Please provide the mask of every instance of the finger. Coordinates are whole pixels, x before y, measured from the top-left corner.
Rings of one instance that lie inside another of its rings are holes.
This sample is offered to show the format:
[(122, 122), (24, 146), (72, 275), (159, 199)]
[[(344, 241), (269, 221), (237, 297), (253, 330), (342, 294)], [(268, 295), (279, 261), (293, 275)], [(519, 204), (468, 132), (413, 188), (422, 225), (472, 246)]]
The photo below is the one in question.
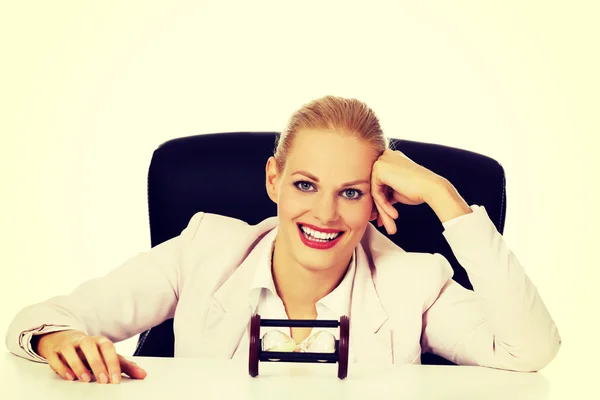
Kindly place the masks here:
[(98, 346), (94, 337), (86, 336), (79, 342), (79, 346), (93, 373), (96, 379), (96, 381), (102, 384), (108, 383), (108, 372), (104, 360), (101, 355), (99, 351)]
[(128, 376), (133, 379), (144, 379), (147, 375), (146, 371), (135, 363), (126, 359), (121, 355), (117, 354), (120, 364), (122, 372)]
[(116, 349), (113, 343), (107, 338), (103, 336), (95, 336), (94, 338), (105, 364), (109, 378), (111, 383), (119, 383), (121, 379), (121, 369), (119, 360), (117, 356)]
[(74, 347), (71, 343), (65, 343), (60, 349), (60, 353), (68, 365), (78, 378), (80, 380), (84, 382), (91, 382), (91, 377), (89, 372), (77, 353)]
[(392, 188), (388, 187), (387, 186), (388, 191), (384, 197), (385, 201), (384, 206), (385, 209), (387, 214), (393, 219), (397, 219), (399, 215), (397, 209), (392, 205), (397, 202), (395, 198), (394, 199), (394, 194), (396, 193)]
[(383, 214), (382, 213), (380, 226), (383, 226), (387, 232), (388, 234), (392, 234), (394, 232), (393, 229), (393, 219), (391, 223), (390, 221), (391, 219), (387, 214)]
[(58, 353), (54, 352), (48, 355), (47, 360), (49, 366), (53, 370), (64, 379), (68, 380), (72, 380), (75, 378), (75, 374), (72, 369), (68, 367), (67, 363), (62, 360)]
[(378, 200), (375, 200), (375, 203), (379, 211), (379, 215), (381, 219), (383, 225), (388, 233), (389, 234), (394, 234), (396, 231), (396, 226), (394, 218), (387, 214), (381, 205)]
[(385, 212), (381, 211), (378, 214), (378, 227), (381, 227), (385, 225), (384, 218)]
[(389, 201), (385, 191), (389, 190), (384, 188), (387, 188), (383, 186), (376, 186), (376, 187), (372, 194), (373, 198), (379, 206), (383, 211), (394, 219), (398, 217), (397, 211)]
[(396, 233), (396, 228), (395, 221), (393, 218), (386, 214), (384, 214), (382, 218), (383, 218), (383, 224), (385, 227), (387, 232), (391, 235)]

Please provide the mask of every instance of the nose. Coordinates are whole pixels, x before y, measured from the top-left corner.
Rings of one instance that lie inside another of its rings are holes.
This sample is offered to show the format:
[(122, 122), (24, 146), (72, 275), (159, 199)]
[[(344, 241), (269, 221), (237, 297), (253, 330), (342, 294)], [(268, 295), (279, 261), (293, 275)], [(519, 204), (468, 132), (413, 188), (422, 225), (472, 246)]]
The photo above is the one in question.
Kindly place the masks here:
[(336, 199), (331, 196), (322, 195), (317, 197), (313, 205), (313, 213), (318, 220), (324, 225), (326, 225), (336, 220), (338, 216), (337, 203)]

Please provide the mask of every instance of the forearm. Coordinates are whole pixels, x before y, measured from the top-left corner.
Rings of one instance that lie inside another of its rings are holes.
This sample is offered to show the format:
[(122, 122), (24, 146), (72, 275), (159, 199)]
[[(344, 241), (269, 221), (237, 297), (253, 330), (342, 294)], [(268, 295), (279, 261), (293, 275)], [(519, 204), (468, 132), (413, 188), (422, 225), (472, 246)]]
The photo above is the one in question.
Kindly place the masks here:
[(431, 185), (431, 189), (425, 200), (438, 217), (441, 223), (443, 223), (463, 215), (473, 212), (469, 206), (450, 182), (445, 179), (440, 177), (440, 179)]
[[(538, 368), (554, 356), (560, 345), (560, 337), (557, 329), (536, 288), (531, 281), (517, 258), (509, 249), (502, 236), (484, 213), (485, 209), (478, 209), (475, 218), (468, 218), (457, 225), (445, 231), (444, 235), (457, 259), (468, 275), (476, 295), (481, 300), (483, 316), (491, 334), (489, 345), (494, 347), (495, 353), (504, 352), (514, 358), (516, 365), (523, 362), (527, 365), (532, 365)], [(476, 347), (484, 346), (486, 342), (479, 342)]]

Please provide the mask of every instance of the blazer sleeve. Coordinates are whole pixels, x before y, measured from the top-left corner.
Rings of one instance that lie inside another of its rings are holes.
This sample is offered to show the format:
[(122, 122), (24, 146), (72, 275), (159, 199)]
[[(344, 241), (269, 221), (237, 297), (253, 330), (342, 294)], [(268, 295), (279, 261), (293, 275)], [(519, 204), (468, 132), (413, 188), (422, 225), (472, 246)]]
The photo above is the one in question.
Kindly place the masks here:
[(79, 330), (91, 336), (102, 335), (114, 342), (122, 341), (161, 323), (166, 319), (173, 318), (177, 304), (181, 285), (181, 268), (185, 261), (185, 252), (189, 249), (203, 217), (205, 213), (196, 213), (181, 234), (131, 258), (104, 276), (86, 281), (74, 289), (70, 294), (53, 297), (43, 302), (27, 306), (17, 313), (6, 332), (5, 341), (8, 350), (17, 356), (39, 362), (47, 361), (34, 352), (30, 344), (32, 336), (68, 329)]
[[(447, 280), (436, 299), (423, 315), (422, 349), (439, 355), (460, 365), (476, 365), (508, 370), (533, 372), (542, 369), (555, 357), (561, 345), (561, 339), (557, 328), (538, 292), (514, 254), (510, 251), (502, 237), (489, 218), (485, 208), (473, 205), (471, 214), (448, 227), (443, 233), (457, 259), (466, 271), (473, 286), (473, 291), (467, 290), (452, 279)], [(435, 261), (448, 267), (449, 263), (441, 254), (434, 254)]]

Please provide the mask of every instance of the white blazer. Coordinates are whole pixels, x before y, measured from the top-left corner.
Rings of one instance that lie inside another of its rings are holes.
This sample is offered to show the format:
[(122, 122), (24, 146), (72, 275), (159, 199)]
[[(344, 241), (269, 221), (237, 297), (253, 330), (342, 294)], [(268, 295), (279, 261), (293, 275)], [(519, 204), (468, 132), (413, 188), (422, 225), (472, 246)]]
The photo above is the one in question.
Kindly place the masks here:
[[(356, 269), (351, 298), (350, 321), (350, 359), (360, 363), (420, 363), (421, 352), (429, 351), (462, 365), (476, 365), (519, 371), (537, 371), (549, 363), (556, 355), (561, 343), (557, 328), (535, 287), (490, 220), (484, 207), (472, 205), (472, 212), (442, 232), (457, 259), (467, 272), (475, 291), (466, 290), (452, 279), (453, 271), (448, 261), (440, 254), (415, 253), (402, 250), (370, 224), (356, 251)], [(7, 349), (18, 356), (40, 362), (46, 361), (31, 350), (29, 342), (33, 334), (76, 328), (91, 335), (104, 335), (115, 343), (124, 340), (174, 317), (175, 357), (202, 357), (231, 358), (246, 332), (252, 311), (247, 295), (260, 257), (271, 244), (262, 238), (277, 226), (277, 217), (269, 218), (256, 225), (223, 216), (198, 212), (180, 235), (130, 259), (103, 277), (84, 282), (68, 295), (57, 296), (25, 308), (16, 315), (6, 334)]]

